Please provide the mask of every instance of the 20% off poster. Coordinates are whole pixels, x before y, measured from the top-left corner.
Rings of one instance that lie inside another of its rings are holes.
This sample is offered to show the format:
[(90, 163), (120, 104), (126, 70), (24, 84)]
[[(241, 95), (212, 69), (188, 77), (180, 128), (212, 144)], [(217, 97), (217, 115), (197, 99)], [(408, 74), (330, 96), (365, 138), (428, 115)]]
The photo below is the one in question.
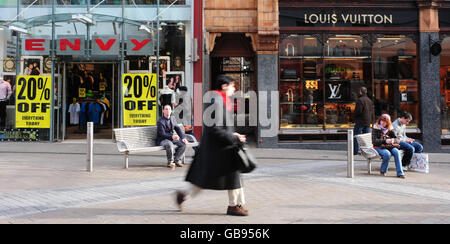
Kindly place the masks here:
[(16, 120), (16, 128), (50, 128), (51, 122), (51, 103), (52, 87), (51, 76), (29, 76), (18, 76), (16, 88), (16, 112), (15, 116)]
[(156, 74), (131, 74), (125, 73), (123, 76), (123, 116), (124, 126), (154, 126), (157, 122), (157, 83)]

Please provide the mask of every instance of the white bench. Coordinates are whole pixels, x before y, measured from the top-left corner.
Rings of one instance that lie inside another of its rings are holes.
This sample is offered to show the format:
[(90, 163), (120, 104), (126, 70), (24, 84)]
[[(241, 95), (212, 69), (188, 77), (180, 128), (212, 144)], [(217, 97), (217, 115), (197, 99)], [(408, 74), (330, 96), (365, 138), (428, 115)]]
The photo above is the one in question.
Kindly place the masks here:
[[(372, 170), (371, 171), (371, 166), (372, 160), (382, 160), (382, 158), (374, 148), (373, 146), (372, 139), (372, 135), (371, 133), (368, 133), (364, 134), (356, 135), (355, 137), (357, 140), (359, 146), (359, 150), (362, 156), (366, 159), (367, 159), (368, 167), (368, 173), (371, 174)], [(404, 150), (399, 150), (400, 154), (400, 160), (401, 160), (404, 154)]]
[[(152, 152), (160, 151), (165, 150), (163, 146), (156, 145), (157, 133), (157, 126), (151, 126), (149, 127), (142, 127), (124, 128), (114, 129), (115, 137), (117, 146), (119, 152), (125, 154), (125, 168), (128, 169), (129, 156), (130, 154)], [(186, 148), (198, 146), (199, 144), (193, 136), (189, 135), (185, 135), (189, 142), (186, 146)], [(182, 162), (185, 163), (185, 155), (182, 156)], [(184, 134), (184, 128), (181, 124), (180, 127)]]

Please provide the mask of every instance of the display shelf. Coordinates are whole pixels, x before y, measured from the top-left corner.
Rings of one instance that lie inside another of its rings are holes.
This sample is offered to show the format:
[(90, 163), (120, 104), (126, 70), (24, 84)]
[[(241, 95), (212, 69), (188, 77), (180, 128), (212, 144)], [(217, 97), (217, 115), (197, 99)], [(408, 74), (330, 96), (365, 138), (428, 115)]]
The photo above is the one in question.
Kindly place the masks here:
[(337, 104), (342, 105), (356, 105), (356, 102), (352, 101), (327, 101), (326, 100), (325, 105), (333, 105)]
[(378, 79), (375, 78), (372, 80), (377, 81), (398, 81), (396, 80), (401, 81), (419, 81), (415, 78), (405, 79), (396, 79), (392, 78), (386, 79)]
[(308, 103), (300, 102), (280, 102), (280, 105), (303, 105)]
[(302, 79), (299, 78), (295, 79), (285, 79), (281, 78), (280, 81), (281, 82), (298, 82)]
[(322, 58), (326, 59), (331, 60), (335, 59), (333, 60), (338, 60), (355, 59), (368, 59), (372, 57), (369, 56), (325, 56)]
[[(328, 59), (335, 59), (339, 60), (346, 59), (368, 59), (372, 57), (370, 56), (279, 56), (281, 60), (282, 59), (317, 59), (321, 58)], [(404, 59), (415, 58), (414, 56), (397, 56), (400, 58)]]
[(322, 56), (280, 56), (280, 59), (315, 59), (322, 58)]

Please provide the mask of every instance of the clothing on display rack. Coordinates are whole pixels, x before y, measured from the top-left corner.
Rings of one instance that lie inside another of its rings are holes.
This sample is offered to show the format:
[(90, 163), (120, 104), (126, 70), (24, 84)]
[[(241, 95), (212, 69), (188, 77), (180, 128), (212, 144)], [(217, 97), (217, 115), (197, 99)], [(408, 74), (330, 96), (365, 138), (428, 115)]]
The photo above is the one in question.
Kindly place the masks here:
[(109, 119), (110, 103), (107, 98), (103, 98), (98, 100), (92, 100), (80, 101), (79, 108), (79, 126), (86, 126), (87, 122), (94, 122), (95, 125), (103, 125), (108, 117)]
[(68, 111), (70, 114), (70, 124), (73, 125), (78, 125), (80, 122), (80, 104), (78, 103), (73, 103), (69, 105), (69, 111)]

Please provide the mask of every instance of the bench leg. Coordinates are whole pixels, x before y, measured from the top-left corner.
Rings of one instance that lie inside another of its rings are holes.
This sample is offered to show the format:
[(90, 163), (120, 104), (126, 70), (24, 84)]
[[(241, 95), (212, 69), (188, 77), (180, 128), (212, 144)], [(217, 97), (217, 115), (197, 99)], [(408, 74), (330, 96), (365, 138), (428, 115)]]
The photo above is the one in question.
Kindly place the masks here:
[(371, 172), (371, 159), (368, 159), (368, 173), (370, 176)]
[(125, 169), (128, 169), (129, 153), (127, 151), (125, 154)]
[(182, 164), (185, 164), (185, 160), (186, 156), (184, 153), (182, 159)]

